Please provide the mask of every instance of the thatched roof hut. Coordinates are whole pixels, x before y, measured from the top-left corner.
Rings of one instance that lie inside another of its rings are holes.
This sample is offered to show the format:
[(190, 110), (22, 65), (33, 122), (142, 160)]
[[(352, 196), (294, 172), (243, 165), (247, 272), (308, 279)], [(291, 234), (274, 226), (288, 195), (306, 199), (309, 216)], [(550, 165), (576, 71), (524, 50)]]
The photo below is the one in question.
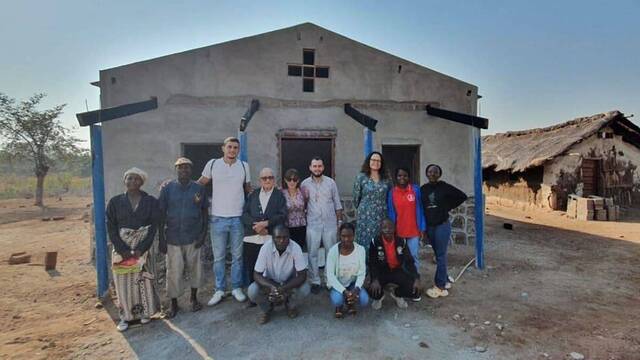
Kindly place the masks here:
[(521, 172), (533, 167), (543, 165), (544, 163), (568, 152), (571, 147), (581, 142), (609, 125), (616, 135), (622, 136), (623, 140), (640, 148), (640, 128), (627, 119), (620, 111), (616, 110), (587, 117), (576, 118), (570, 121), (549, 127), (510, 132), (484, 136), (482, 140), (483, 158), (483, 168), (491, 168), (495, 171), (507, 170), (513, 172)]

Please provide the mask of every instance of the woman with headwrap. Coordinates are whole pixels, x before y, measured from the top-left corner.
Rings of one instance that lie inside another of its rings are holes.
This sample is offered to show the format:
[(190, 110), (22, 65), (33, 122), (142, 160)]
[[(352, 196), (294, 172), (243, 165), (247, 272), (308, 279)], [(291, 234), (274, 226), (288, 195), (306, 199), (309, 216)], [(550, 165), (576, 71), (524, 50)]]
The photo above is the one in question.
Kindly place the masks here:
[(147, 173), (137, 168), (133, 168), (126, 171), (123, 177), (126, 193), (114, 196), (109, 202), (106, 210), (108, 235), (113, 246), (112, 263), (112, 268), (120, 316), (120, 321), (116, 328), (120, 331), (127, 330), (129, 321), (138, 320), (143, 324), (149, 323), (151, 316), (157, 312), (159, 307), (159, 301), (154, 286), (154, 276), (150, 271), (147, 263), (148, 251), (151, 247), (156, 236), (160, 215), (157, 199), (140, 190), (147, 178)]

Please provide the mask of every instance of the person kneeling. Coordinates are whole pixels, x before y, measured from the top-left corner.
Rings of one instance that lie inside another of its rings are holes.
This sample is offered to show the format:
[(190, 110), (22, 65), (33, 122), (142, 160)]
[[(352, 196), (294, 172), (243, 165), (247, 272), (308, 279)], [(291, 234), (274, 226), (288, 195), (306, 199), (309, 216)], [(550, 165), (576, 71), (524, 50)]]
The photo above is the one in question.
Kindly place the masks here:
[(415, 262), (407, 246), (406, 240), (401, 238), (396, 238), (393, 221), (386, 219), (382, 221), (381, 234), (373, 240), (370, 247), (369, 260), (369, 266), (371, 279), (370, 292), (373, 299), (372, 306), (375, 310), (379, 310), (382, 305), (382, 301), (384, 297), (384, 287), (388, 284), (394, 284), (398, 286), (390, 293), (399, 308), (404, 308), (408, 307), (407, 303), (404, 298), (409, 298), (414, 301), (420, 301), (419, 276), (418, 272), (415, 266)]
[(353, 315), (357, 314), (356, 305), (358, 302), (361, 307), (366, 306), (370, 300), (366, 291), (362, 286), (364, 282), (366, 274), (366, 253), (364, 247), (354, 243), (354, 236), (355, 226), (350, 223), (346, 223), (340, 226), (340, 242), (332, 247), (328, 252), (325, 269), (326, 273), (327, 285), (330, 289), (330, 299), (335, 308), (335, 318), (343, 318), (345, 304), (349, 313)]
[(276, 305), (284, 305), (290, 318), (295, 318), (298, 313), (295, 305), (302, 298), (306, 297), (310, 291), (310, 285), (306, 283), (307, 273), (307, 262), (298, 243), (290, 241), (288, 229), (282, 225), (276, 225), (273, 229), (272, 240), (267, 240), (261, 248), (255, 265), (253, 274), (254, 282), (248, 287), (248, 295), (251, 301), (257, 304), (263, 312), (258, 323), (263, 324), (268, 322)]

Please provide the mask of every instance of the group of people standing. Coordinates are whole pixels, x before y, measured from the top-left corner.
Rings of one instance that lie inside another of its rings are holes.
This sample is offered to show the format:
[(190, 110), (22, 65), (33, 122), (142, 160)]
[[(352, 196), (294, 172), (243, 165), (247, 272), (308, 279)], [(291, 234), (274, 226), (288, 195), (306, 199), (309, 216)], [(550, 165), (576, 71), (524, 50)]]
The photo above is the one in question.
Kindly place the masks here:
[[(160, 301), (154, 288), (156, 272), (149, 256), (157, 237), (159, 251), (166, 256), (166, 292), (171, 304), (164, 312), (166, 317), (174, 317), (179, 310), (178, 299), (186, 287), (190, 287), (190, 311), (202, 309), (197, 293), (203, 282), (201, 248), (209, 232), (212, 246), (215, 289), (207, 305), (214, 306), (226, 296), (227, 283), (225, 274), (227, 251), (231, 254), (231, 295), (239, 302), (249, 301), (249, 305), (261, 308), (260, 323), (268, 322), (275, 306), (283, 305), (289, 318), (297, 317), (299, 301), (310, 293), (317, 294), (322, 291), (319, 249), (325, 248), (325, 277), (330, 299), (335, 309), (335, 317), (340, 318), (346, 313), (356, 314), (358, 306), (367, 306), (371, 297), (374, 310), (381, 308), (387, 285), (395, 285), (388, 292), (399, 307), (407, 307), (407, 299), (420, 302), (421, 294), (418, 253), (421, 239), (433, 247), (437, 263), (434, 286), (425, 292), (432, 298), (447, 296), (449, 285), (446, 267), (446, 253), (451, 231), (447, 213), (465, 201), (466, 194), (441, 180), (442, 170), (438, 165), (430, 165), (425, 169), (429, 182), (421, 187), (409, 182), (411, 174), (404, 168), (396, 169), (394, 181), (387, 175), (382, 154), (374, 151), (365, 160), (353, 186), (353, 201), (358, 213), (355, 224), (343, 222), (342, 207), (336, 182), (324, 174), (324, 161), (316, 156), (309, 163), (310, 176), (302, 182), (296, 169), (287, 170), (279, 189), (273, 169), (263, 168), (259, 174), (260, 188), (251, 189), (249, 164), (238, 159), (240, 145), (237, 138), (231, 137), (224, 140), (222, 158), (209, 160), (197, 181), (191, 180), (193, 164), (188, 158), (179, 158), (175, 163), (177, 179), (163, 184), (158, 200), (140, 189), (148, 177), (144, 171), (133, 167), (124, 174), (125, 193), (113, 197), (107, 205), (107, 229), (113, 246), (112, 267), (121, 320), (117, 326), (120, 331), (127, 330), (129, 321), (138, 320), (144, 325), (159, 309)], [(210, 183), (212, 188), (211, 202), (207, 197), (205, 188)]]

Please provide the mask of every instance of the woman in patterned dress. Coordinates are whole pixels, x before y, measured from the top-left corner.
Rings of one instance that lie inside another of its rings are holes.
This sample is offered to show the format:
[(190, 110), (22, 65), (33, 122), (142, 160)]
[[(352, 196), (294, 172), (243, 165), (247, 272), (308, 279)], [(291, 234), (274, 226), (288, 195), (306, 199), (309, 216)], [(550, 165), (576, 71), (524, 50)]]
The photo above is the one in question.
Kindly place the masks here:
[(354, 206), (357, 210), (356, 242), (364, 247), (368, 251), (370, 243), (379, 233), (382, 220), (386, 216), (387, 206), (387, 193), (391, 186), (384, 164), (383, 156), (380, 152), (375, 151), (368, 155), (363, 164), (360, 172), (356, 177), (353, 188), (353, 200)]
[(158, 202), (154, 197), (139, 189), (147, 179), (147, 173), (137, 168), (133, 168), (126, 171), (123, 178), (126, 188), (126, 192), (115, 196), (109, 201), (106, 211), (108, 236), (113, 246), (112, 263), (113, 276), (118, 303), (120, 321), (116, 328), (120, 331), (127, 330), (129, 321), (138, 320), (143, 324), (149, 323), (150, 319), (159, 309), (159, 300), (154, 285), (154, 274), (149, 271), (149, 251), (155, 240), (160, 219), (160, 215)]

